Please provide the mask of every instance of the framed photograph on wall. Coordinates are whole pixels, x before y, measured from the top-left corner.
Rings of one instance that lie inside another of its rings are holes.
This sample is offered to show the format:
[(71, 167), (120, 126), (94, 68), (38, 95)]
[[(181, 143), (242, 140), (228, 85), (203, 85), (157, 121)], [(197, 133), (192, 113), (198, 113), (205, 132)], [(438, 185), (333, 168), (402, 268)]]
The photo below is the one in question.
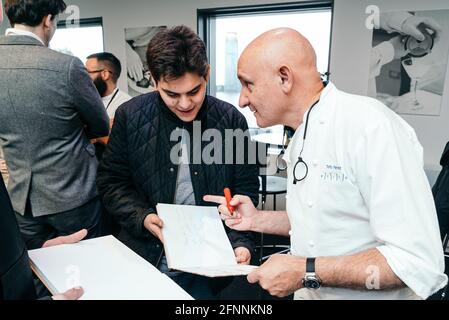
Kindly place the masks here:
[(393, 11), (380, 13), (380, 25), (373, 30), (372, 45), (370, 61), (370, 72), (368, 90), (368, 95), (378, 99), (399, 114), (439, 116), (441, 112), (442, 98), (445, 82), (449, 52), (449, 10), (429, 10), (425, 11)]
[(151, 26), (149, 27), (125, 28), (126, 63), (127, 69), (128, 94), (133, 97), (154, 91), (154, 82), (149, 71), (146, 57), (146, 53), (148, 45), (153, 36), (166, 27), (164, 26)]

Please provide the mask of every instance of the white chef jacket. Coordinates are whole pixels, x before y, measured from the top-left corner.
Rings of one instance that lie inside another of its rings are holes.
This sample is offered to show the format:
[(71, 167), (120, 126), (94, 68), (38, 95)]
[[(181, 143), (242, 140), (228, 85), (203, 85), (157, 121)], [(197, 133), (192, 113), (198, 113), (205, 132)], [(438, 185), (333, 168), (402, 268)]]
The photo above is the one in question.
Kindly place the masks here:
[[(333, 288), (324, 286), (317, 290), (302, 288), (295, 293), (295, 299), (414, 299), (425, 298), (443, 287), (448, 282), (444, 270), (444, 259), (437, 218), (431, 190), (423, 169), (423, 150), (413, 129), (401, 118), (381, 103), (371, 98), (347, 94), (339, 90), (330, 82), (322, 93), (319, 103), (311, 111), (302, 157), (309, 167), (308, 175), (304, 180), (293, 185), (293, 169), (302, 147), (306, 113), (302, 124), (295, 133), (284, 157), (288, 164), (287, 211), (291, 225), (291, 251), (293, 255), (304, 257), (337, 256), (350, 255), (372, 248), (378, 249), (394, 272), (408, 287), (395, 290), (356, 290), (344, 288)], [(373, 273), (373, 268), (367, 268), (367, 281)]]
[[(103, 103), (106, 109), (108, 115), (110, 119), (114, 119), (115, 113), (119, 106), (120, 106), (124, 103), (132, 99), (132, 97), (117, 88), (113, 91), (113, 93), (109, 95), (102, 98)], [(111, 101), (112, 97), (114, 99)]]

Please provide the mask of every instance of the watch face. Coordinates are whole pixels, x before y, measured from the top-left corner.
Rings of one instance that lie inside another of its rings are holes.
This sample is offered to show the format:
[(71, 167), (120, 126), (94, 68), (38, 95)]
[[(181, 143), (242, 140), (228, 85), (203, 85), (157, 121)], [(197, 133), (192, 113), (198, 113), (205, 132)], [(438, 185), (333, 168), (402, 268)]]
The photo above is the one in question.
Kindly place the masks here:
[(305, 288), (312, 289), (316, 289), (320, 288), (321, 285), (319, 280), (315, 277), (311, 276), (307, 276), (303, 281), (303, 285)]
[(318, 289), (320, 286), (318, 281), (316, 280), (307, 280), (305, 284), (305, 287), (311, 289)]

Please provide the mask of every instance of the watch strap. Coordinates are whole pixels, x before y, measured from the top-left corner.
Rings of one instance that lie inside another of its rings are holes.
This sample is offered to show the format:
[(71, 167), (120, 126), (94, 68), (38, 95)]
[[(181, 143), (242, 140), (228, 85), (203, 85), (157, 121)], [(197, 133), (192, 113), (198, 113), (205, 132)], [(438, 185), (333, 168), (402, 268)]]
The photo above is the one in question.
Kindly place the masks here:
[(315, 273), (315, 257), (311, 257), (306, 259), (306, 273)]

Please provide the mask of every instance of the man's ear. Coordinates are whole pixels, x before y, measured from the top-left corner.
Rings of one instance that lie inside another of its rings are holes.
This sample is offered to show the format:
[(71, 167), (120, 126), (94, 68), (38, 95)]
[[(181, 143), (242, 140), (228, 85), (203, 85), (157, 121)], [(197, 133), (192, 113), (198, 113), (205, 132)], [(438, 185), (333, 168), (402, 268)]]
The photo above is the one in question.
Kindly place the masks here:
[(281, 88), (284, 93), (290, 93), (292, 89), (293, 85), (293, 74), (291, 68), (285, 65), (283, 65), (279, 67), (278, 72), (278, 76), (280, 80), (280, 84)]
[(102, 77), (104, 81), (108, 81), (111, 77), (111, 73), (109, 71), (103, 70), (101, 73), (101, 77)]
[(53, 16), (50, 14), (48, 15), (43, 17), (43, 22), (42, 20), (43, 25), (45, 28), (49, 28), (51, 27), (53, 22), (52, 20)]
[(210, 79), (211, 69), (210, 63), (208, 66), (207, 72), (204, 78), (205, 78), (206, 82), (208, 83)]

